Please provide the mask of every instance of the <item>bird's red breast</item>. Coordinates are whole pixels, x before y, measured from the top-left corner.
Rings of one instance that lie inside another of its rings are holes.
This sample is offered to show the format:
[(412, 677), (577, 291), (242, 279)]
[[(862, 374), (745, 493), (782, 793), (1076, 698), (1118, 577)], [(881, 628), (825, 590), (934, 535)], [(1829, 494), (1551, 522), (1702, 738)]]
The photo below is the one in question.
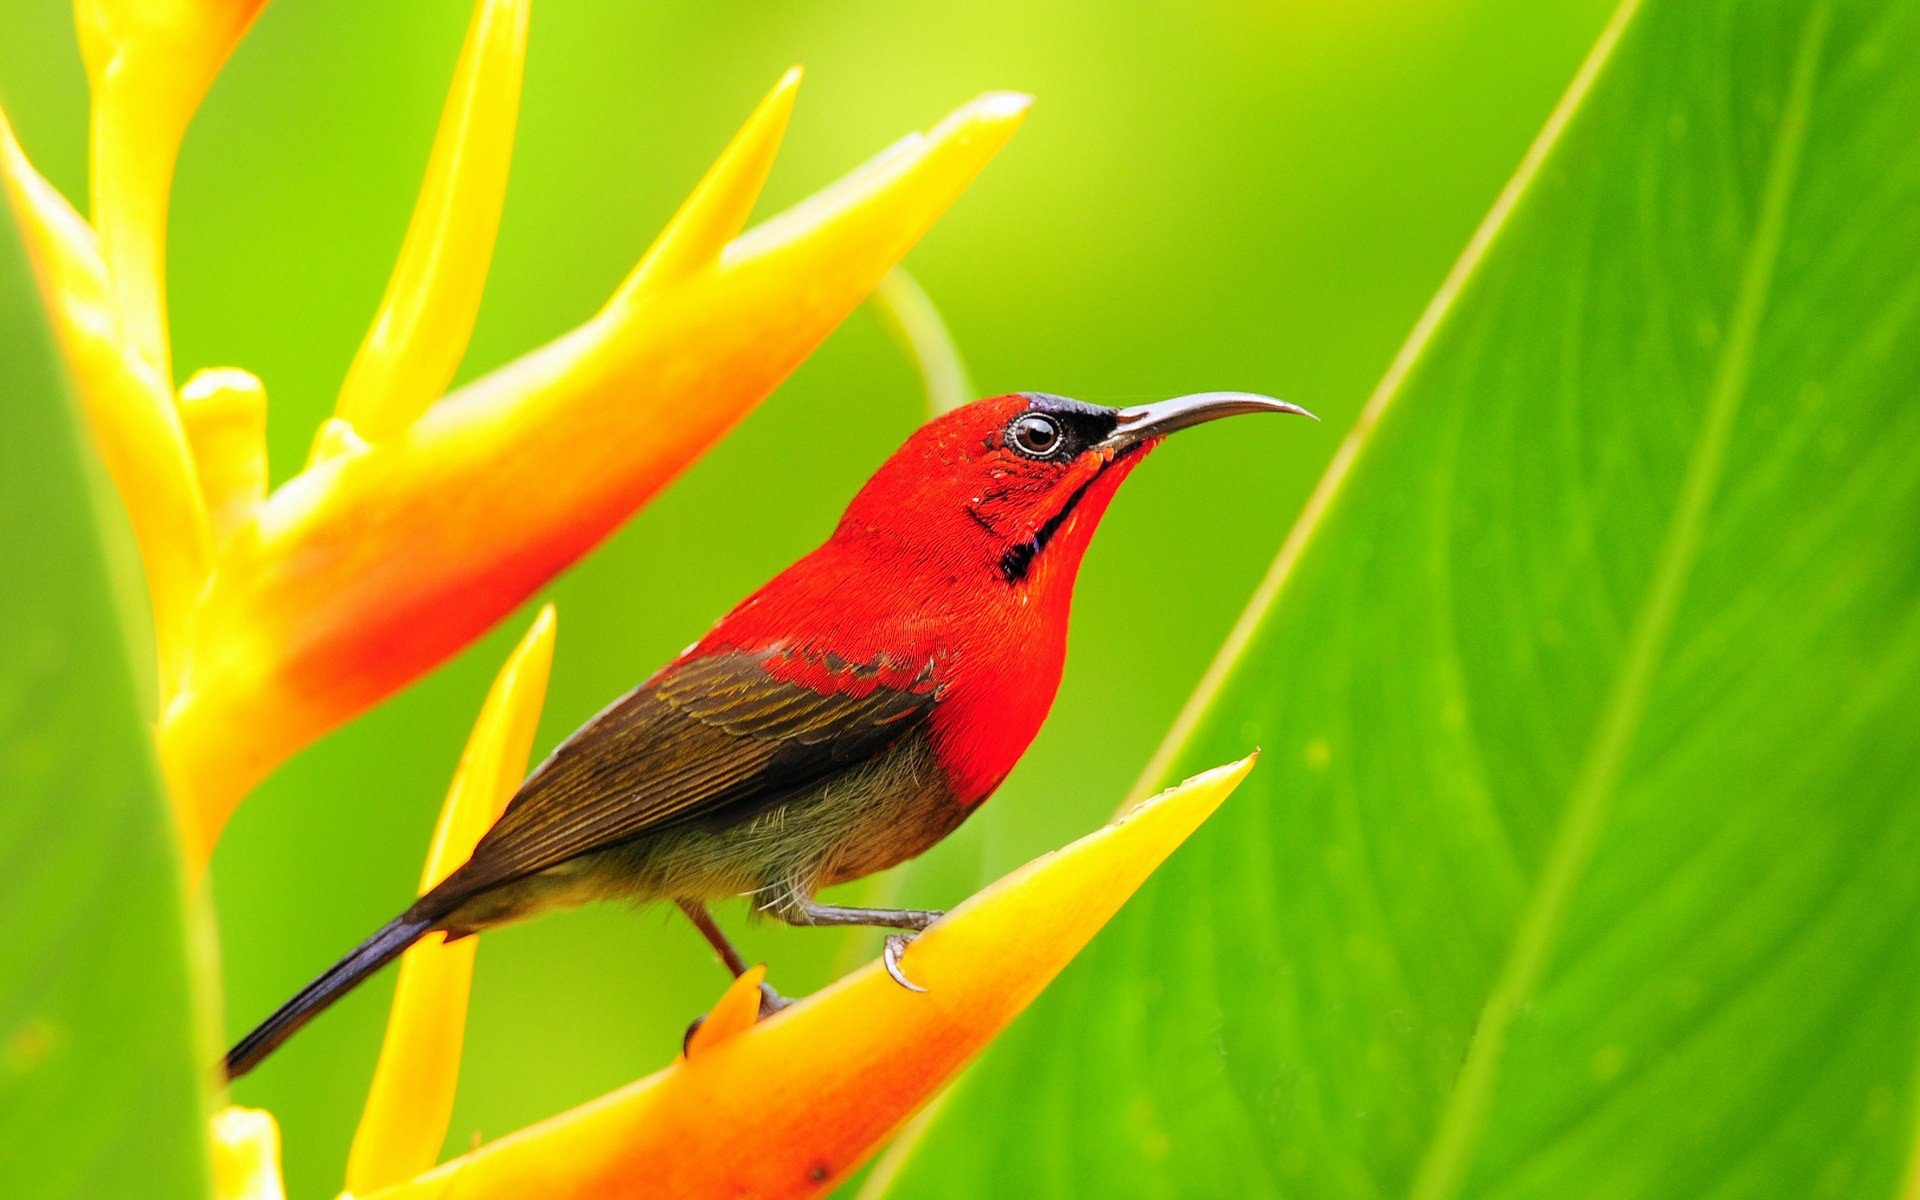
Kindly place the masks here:
[[(903, 473), (899, 486), (883, 471), (862, 491), (829, 541), (777, 576), (718, 623), (680, 662), (734, 649), (765, 654), (768, 673), (823, 693), (859, 696), (880, 689), (937, 693), (926, 731), (955, 796), (970, 807), (989, 797), (1027, 749), (1047, 716), (1062, 677), (1073, 585), (1092, 534), (1118, 486), (1147, 447), (1113, 460), (1090, 458), (1035, 487), (1030, 476), (997, 470), (993, 457), (980, 454), (977, 412), (968, 424), (937, 422), (922, 431), (915, 470)], [(996, 429), (1005, 419), (996, 413), (985, 423)]]

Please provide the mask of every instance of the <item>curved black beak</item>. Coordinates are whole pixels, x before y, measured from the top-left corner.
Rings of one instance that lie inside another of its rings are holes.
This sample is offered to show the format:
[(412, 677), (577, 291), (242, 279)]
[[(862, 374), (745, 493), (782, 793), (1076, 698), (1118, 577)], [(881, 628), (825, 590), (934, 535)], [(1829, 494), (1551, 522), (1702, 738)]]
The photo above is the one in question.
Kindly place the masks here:
[(1118, 451), (1173, 432), (1228, 416), (1267, 412), (1294, 414), (1317, 420), (1312, 413), (1296, 405), (1263, 395), (1239, 392), (1211, 392), (1190, 395), (1117, 410), (1117, 424), (1113, 432), (1099, 444), (1103, 448)]

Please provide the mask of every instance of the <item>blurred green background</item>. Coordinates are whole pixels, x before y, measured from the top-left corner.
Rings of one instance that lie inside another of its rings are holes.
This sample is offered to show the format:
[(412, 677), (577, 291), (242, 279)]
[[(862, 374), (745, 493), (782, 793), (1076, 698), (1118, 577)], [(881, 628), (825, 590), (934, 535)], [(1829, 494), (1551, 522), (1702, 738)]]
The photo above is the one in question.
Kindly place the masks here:
[[(1039, 99), (1028, 125), (907, 261), (941, 308), (983, 392), (1038, 388), (1110, 403), (1219, 387), (1272, 391), (1320, 412), (1323, 426), (1277, 423), (1191, 434), (1139, 475), (1106, 524), (1080, 584), (1069, 672), (1051, 723), (992, 806), (911, 872), (912, 902), (939, 905), (1102, 820), (1127, 790), (1228, 628), (1359, 405), (1594, 39), (1611, 5), (1593, 0), (1369, 0), (1348, 4), (865, 3), (536, 5), (514, 173), (486, 300), (463, 379), (568, 329), (596, 309), (761, 94), (794, 61), (808, 67), (797, 116), (761, 212), (775, 212), (983, 89), (1021, 88)], [(457, 0), (395, 5), (274, 0), (216, 85), (187, 139), (174, 197), (171, 288), (177, 371), (241, 364), (266, 380), (275, 478), (298, 465), (371, 316), (405, 225), (469, 10)], [(863, 310), (715, 453), (555, 586), (561, 634), (539, 751), (686, 644), (742, 594), (823, 536), (852, 490), (924, 415), (915, 377)], [(527, 620), (520, 614), (449, 666), (288, 764), (238, 812), (213, 865), (231, 1031), (240, 1031), (400, 906), (411, 892), (432, 820), (487, 682)], [(721, 972), (679, 919), (602, 908), (489, 935), (480, 964), (452, 1146), (503, 1133), (654, 1069), (719, 988)], [(366, 1083), (392, 982), (379, 978), (235, 1090), (281, 1118), (292, 1195), (333, 1194)], [(18, 0), (0, 14), (0, 97), (28, 154), (71, 198), (85, 195), (85, 93), (68, 8), (51, 0)], [(809, 991), (875, 945), (868, 936), (762, 928), (745, 937), (788, 991)]]

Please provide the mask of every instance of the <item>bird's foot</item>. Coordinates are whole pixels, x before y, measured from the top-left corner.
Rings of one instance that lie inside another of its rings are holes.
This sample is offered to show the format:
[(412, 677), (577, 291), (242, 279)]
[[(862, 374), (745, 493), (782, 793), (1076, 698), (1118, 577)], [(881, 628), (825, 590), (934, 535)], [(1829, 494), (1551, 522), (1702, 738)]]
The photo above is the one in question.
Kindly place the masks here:
[(917, 933), (891, 933), (884, 939), (883, 962), (888, 974), (897, 984), (909, 991), (919, 993), (926, 993), (928, 989), (915, 983), (906, 976), (901, 965), (901, 958), (908, 944), (917, 936)]
[(887, 973), (900, 986), (915, 993), (929, 990), (908, 979), (900, 965), (907, 944), (945, 915), (941, 910), (868, 908), (818, 904), (810, 895), (796, 889), (793, 900), (773, 910), (789, 924), (800, 926), (857, 926), (882, 927), (900, 931), (888, 934), (884, 944), (883, 960)]
[(763, 982), (760, 986), (761, 996), (759, 1016), (764, 1019), (795, 1003), (794, 999), (782, 996), (769, 984)]

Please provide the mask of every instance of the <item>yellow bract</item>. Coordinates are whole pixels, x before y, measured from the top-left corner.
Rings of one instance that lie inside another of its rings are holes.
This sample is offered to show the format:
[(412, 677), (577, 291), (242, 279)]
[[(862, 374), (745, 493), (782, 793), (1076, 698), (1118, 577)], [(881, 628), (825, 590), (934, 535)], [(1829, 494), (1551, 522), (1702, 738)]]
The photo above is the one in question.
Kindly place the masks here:
[(212, 563), (212, 536), (193, 461), (163, 370), (140, 351), (132, 323), (101, 256), (95, 231), (31, 168), (0, 113), (0, 171), (48, 310), (52, 328), (78, 388), (82, 411), (95, 444), (129, 514), (148, 584), (155, 627), (162, 694), (180, 675), (186, 626)]
[[(449, 943), (431, 934), (403, 954), (385, 1040), (347, 1166), (346, 1181), (350, 1191), (370, 1191), (402, 1180), (434, 1164), (450, 1121), (460, 1061), (476, 938)], [(544, 697), (555, 637), (555, 615), (551, 605), (545, 607), (498, 675), (474, 727), (441, 814), (422, 875), (420, 891), (424, 894), (469, 858), (477, 842), (500, 815), (524, 775)]]
[(499, 218), (520, 85), (529, 0), (478, 0), (411, 224), (388, 288), (305, 471), (267, 491), (264, 387), (243, 370), (202, 371), (175, 396), (167, 346), (164, 271), (166, 202), (179, 141), (211, 79), (259, 10), (260, 0), (80, 0), (78, 16), (93, 93), (94, 221), (89, 225), (32, 169), (0, 116), (0, 171), (97, 444), (131, 517), (149, 583), (156, 628), (161, 752), (192, 868), (198, 872), (235, 804), (288, 754), (445, 660), (598, 542), (741, 419), (878, 283), (1020, 123), (1026, 98), (992, 94), (962, 108), (927, 135), (911, 135), (829, 189), (742, 235), (791, 113), (798, 71), (783, 78), (603, 310), (575, 331), (443, 398), (473, 326)]
[(216, 1113), (212, 1120), (211, 1151), (213, 1183), (216, 1200), (285, 1200), (280, 1161), (280, 1136), (277, 1124), (272, 1115), (264, 1110), (228, 1107)]
[(345, 378), (336, 414), (368, 442), (393, 435), (415, 420), (450, 382), (463, 356), (477, 313), (494, 245), (510, 162), (522, 75), (530, 0), (481, 0), (476, 8), (405, 241), (376, 318)]

